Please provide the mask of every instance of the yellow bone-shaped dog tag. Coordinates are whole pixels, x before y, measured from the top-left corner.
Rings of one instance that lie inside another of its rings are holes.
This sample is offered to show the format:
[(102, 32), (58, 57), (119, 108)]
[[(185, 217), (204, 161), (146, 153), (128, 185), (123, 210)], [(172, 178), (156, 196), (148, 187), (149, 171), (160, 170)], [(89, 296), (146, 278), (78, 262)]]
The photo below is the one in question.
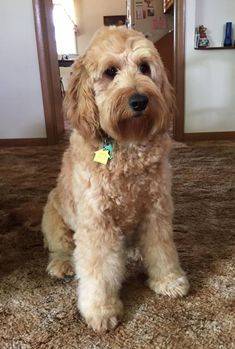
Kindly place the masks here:
[(107, 150), (101, 149), (97, 151), (96, 150), (95, 155), (93, 161), (106, 165), (108, 161), (110, 158), (109, 152)]

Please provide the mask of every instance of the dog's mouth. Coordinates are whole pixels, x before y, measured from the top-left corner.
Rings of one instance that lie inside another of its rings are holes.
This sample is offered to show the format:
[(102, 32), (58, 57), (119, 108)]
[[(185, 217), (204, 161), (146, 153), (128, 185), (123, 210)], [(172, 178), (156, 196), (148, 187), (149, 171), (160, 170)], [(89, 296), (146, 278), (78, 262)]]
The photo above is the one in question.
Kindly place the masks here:
[(123, 119), (120, 120), (117, 125), (118, 130), (118, 134), (120, 135), (122, 139), (136, 140), (140, 140), (145, 138), (148, 136), (152, 129), (154, 125), (154, 120), (145, 113), (143, 112), (139, 112), (137, 113), (133, 113), (130, 117)]
[(149, 107), (148, 106), (145, 110), (139, 111), (133, 111), (133, 109), (130, 113), (129, 109), (127, 113), (123, 113), (122, 117), (123, 121), (124, 119), (128, 121), (128, 120), (132, 122), (142, 122), (142, 118), (143, 119), (147, 118), (146, 119), (151, 117), (151, 111)]
[(144, 117), (144, 113), (142, 112), (137, 112), (133, 114), (132, 117), (133, 118), (137, 118)]

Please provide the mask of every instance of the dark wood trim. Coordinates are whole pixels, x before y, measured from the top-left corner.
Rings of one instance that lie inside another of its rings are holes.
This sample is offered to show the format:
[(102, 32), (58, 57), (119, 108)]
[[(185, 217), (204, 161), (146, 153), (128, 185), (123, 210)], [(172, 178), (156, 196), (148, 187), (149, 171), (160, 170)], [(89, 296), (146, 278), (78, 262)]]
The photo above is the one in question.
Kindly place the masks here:
[(180, 141), (184, 141), (184, 119), (185, 105), (184, 107), (185, 99), (185, 0), (175, 0), (174, 3), (174, 87), (176, 96), (177, 112), (173, 122), (173, 136), (175, 140)]
[(185, 133), (184, 136), (184, 140), (187, 141), (196, 141), (215, 140), (235, 140), (235, 131), (230, 131), (226, 132), (226, 131), (224, 132), (210, 132), (192, 133)]
[(54, 28), (52, 17), (52, 13), (53, 5), (51, 0), (33, 0), (33, 6), (35, 22), (36, 39), (37, 43), (38, 55), (41, 80), (42, 91), (44, 110), (48, 144), (56, 144), (64, 130), (64, 124), (62, 112), (62, 98), (60, 88), (60, 79), (56, 46)]
[(55, 28), (53, 22), (53, 5), (52, 0), (44, 0), (45, 4), (47, 29), (49, 45), (48, 44), (49, 49), (49, 53), (51, 72), (51, 80), (53, 89), (53, 93), (55, 112), (56, 119), (57, 135), (57, 139), (64, 131), (64, 121), (62, 111), (62, 99), (60, 79), (60, 75), (57, 50), (55, 36)]
[(26, 138), (24, 139), (20, 138), (18, 139), (0, 139), (0, 147), (10, 147), (29, 146), (43, 146), (48, 144), (48, 140), (45, 138)]

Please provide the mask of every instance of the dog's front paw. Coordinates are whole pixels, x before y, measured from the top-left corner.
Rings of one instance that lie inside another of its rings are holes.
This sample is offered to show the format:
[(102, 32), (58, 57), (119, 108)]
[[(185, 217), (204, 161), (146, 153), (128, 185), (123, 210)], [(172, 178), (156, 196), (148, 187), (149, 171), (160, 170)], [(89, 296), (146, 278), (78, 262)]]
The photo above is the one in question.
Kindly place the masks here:
[(189, 283), (185, 275), (180, 275), (170, 274), (161, 280), (149, 280), (149, 287), (158, 294), (166, 295), (172, 297), (180, 297), (184, 296), (188, 293), (189, 287)]
[(97, 314), (86, 320), (87, 323), (89, 328), (92, 328), (94, 331), (99, 332), (101, 333), (106, 332), (109, 330), (115, 329), (117, 326), (119, 321), (117, 316), (105, 315)]
[(115, 304), (109, 305), (96, 306), (90, 307), (88, 311), (83, 311), (83, 315), (87, 323), (88, 327), (93, 329), (94, 331), (102, 333), (102, 332), (106, 332), (115, 328), (116, 328), (119, 322), (120, 318), (122, 314), (123, 308), (121, 301), (117, 300)]
[(74, 269), (72, 264), (70, 260), (66, 260), (60, 259), (54, 258), (56, 259), (52, 259), (50, 263), (49, 263), (47, 267), (47, 271), (51, 276), (59, 278), (63, 278), (67, 276), (73, 276), (74, 274)]

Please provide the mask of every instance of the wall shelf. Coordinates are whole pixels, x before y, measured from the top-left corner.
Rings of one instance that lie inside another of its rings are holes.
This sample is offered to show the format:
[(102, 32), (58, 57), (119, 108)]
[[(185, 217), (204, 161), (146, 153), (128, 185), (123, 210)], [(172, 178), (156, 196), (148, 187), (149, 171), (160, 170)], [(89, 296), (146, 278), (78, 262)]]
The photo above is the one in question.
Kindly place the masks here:
[(228, 50), (235, 49), (235, 46), (229, 46), (225, 47), (221, 46), (222, 47), (217, 46), (219, 47), (203, 47), (195, 48), (195, 50)]

